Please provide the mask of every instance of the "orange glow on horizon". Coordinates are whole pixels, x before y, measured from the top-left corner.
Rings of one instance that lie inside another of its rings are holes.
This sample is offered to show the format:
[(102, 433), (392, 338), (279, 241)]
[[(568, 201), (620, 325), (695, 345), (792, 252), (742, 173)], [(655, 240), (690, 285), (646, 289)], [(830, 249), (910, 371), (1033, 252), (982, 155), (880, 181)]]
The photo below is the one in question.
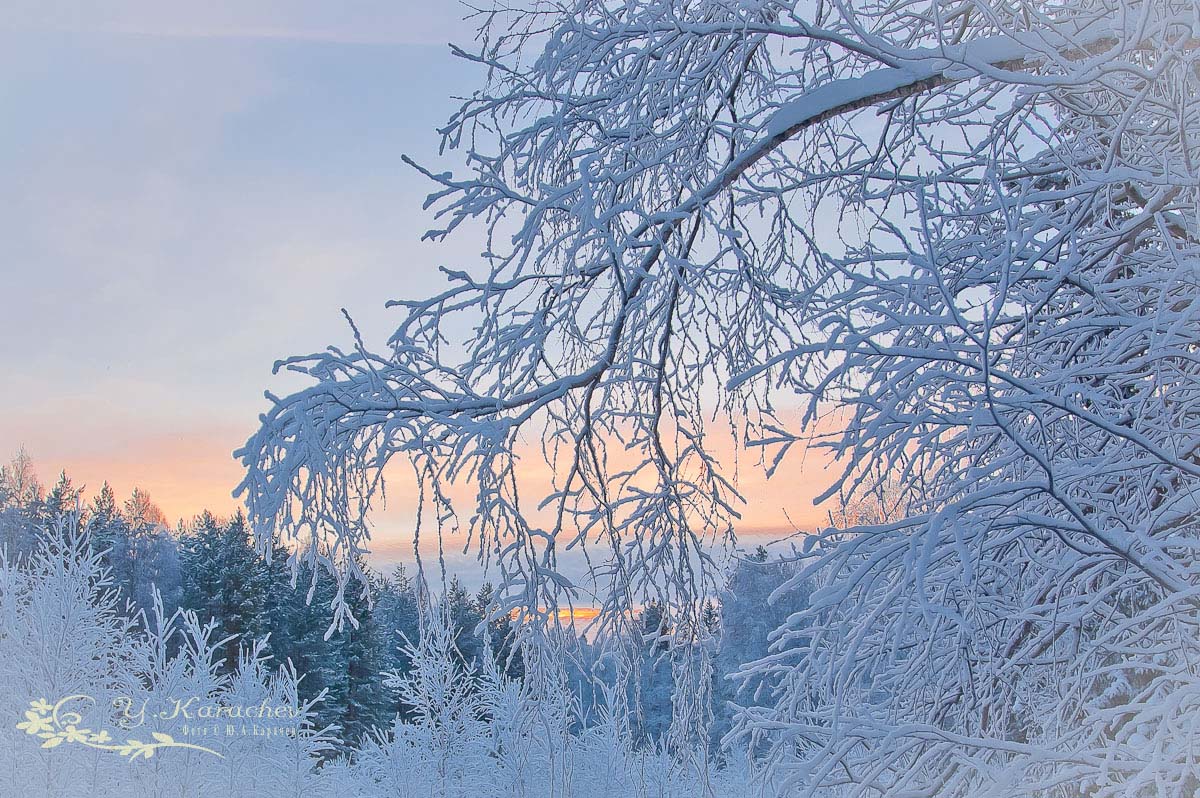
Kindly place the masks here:
[[(231, 493), (242, 477), (242, 468), (230, 452), (244, 441), (245, 429), (215, 428), (162, 435), (141, 434), (124, 437), (110, 451), (72, 451), (71, 441), (33, 434), (23, 442), (32, 457), (42, 483), (47, 489), (56, 481), (59, 470), (65, 469), (77, 487), (85, 486), (84, 499), (89, 502), (106, 480), (122, 500), (136, 487), (148, 492), (170, 521), (189, 520), (206, 509), (223, 516), (235, 512), (240, 504)], [(746, 500), (736, 527), (740, 539), (776, 539), (824, 524), (828, 510), (811, 503), (833, 477), (828, 456), (810, 450), (791, 453), (769, 480), (752, 455), (741, 451), (737, 474), (740, 491)], [(372, 550), (375, 557), (409, 559), (412, 554), (412, 524), (417, 491), (402, 468), (389, 480), (386, 505), (374, 512)], [(521, 461), (522, 489), (535, 493), (550, 489), (551, 470), (533, 446), (528, 446)], [(732, 463), (732, 440), (715, 435), (709, 438), (715, 452), (724, 462)], [(452, 487), (451, 495), (469, 514), (473, 487), (461, 483)], [(461, 553), (463, 537), (445, 541), (446, 554)], [(19, 440), (0, 455), (5, 460), (23, 443)], [(432, 547), (437, 536), (428, 535)]]
[[(240, 504), (232, 497), (232, 490), (241, 478), (241, 467), (231, 456), (234, 445), (227, 435), (215, 430), (211, 433), (194, 433), (158, 437), (146, 436), (124, 440), (111, 452), (69, 452), (60, 444), (30, 440), (23, 443), (32, 460), (43, 487), (48, 491), (57, 480), (60, 472), (65, 471), (76, 488), (83, 488), (83, 502), (88, 504), (107, 480), (120, 502), (136, 488), (148, 493), (173, 525), (180, 520), (189, 520), (207, 509), (218, 515), (231, 515)], [(22, 444), (18, 443), (0, 454), (5, 463)]]
[[(556, 614), (558, 621), (568, 624), (586, 622), (593, 620), (600, 616), (600, 609), (592, 606), (576, 606), (572, 608), (561, 608), (557, 610)], [(510, 612), (510, 616), (515, 620), (520, 614), (520, 610), (514, 610)]]

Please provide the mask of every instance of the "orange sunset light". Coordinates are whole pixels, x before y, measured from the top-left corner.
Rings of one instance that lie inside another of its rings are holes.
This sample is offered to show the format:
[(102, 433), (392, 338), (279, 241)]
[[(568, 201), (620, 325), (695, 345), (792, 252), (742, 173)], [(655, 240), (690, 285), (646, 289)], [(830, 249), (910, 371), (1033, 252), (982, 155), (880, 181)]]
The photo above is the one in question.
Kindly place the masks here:
[[(85, 486), (85, 498), (90, 499), (106, 480), (120, 496), (126, 496), (136, 487), (148, 492), (171, 522), (190, 519), (206, 509), (220, 515), (232, 514), (240, 504), (231, 493), (242, 477), (242, 467), (230, 454), (245, 439), (246, 429), (217, 425), (210, 428), (158, 434), (139, 433), (111, 435), (107, 447), (95, 446), (81, 450), (68, 441), (31, 431), (6, 445), (11, 455), (22, 444), (32, 456), (43, 483), (50, 484), (64, 468), (77, 486)], [(755, 460), (756, 453), (740, 452), (737, 470), (738, 484), (745, 501), (736, 531), (742, 539), (777, 539), (798, 530), (811, 529), (827, 520), (827, 508), (814, 506), (812, 502), (834, 476), (828, 456), (821, 452), (796, 450), (792, 451), (769, 480)], [(405, 558), (412, 553), (411, 531), (417, 493), (407, 470), (397, 467), (389, 479), (386, 505), (379, 506), (374, 513), (373, 554), (388, 559)], [(521, 470), (522, 488), (534, 494), (550, 489), (551, 471), (534, 446), (526, 445)], [(714, 453), (729, 465), (735, 462), (732, 441), (727, 437), (709, 436)], [(470, 510), (473, 486), (460, 482), (449, 491), (462, 508)], [(448, 540), (448, 547), (461, 546), (461, 542)]]

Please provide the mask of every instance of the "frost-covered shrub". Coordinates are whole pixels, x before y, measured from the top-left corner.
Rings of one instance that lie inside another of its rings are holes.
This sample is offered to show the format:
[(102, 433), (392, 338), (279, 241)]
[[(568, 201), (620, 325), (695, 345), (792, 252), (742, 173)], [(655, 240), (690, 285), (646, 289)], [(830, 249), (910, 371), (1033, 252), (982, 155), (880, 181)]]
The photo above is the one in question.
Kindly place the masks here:
[[(6, 688), (0, 695), (0, 781), (7, 794), (36, 798), (174, 796), (183, 797), (213, 795), (270, 798), (304, 794), (316, 784), (318, 756), (325, 747), (325, 738), (309, 726), (312, 707), (298, 701), (298, 675), (286, 668), (271, 674), (261, 656), (261, 644), (246, 648), (238, 668), (230, 675), (218, 674), (218, 652), (225, 641), (214, 639), (214, 625), (185, 612), (167, 616), (156, 596), (153, 615), (140, 624), (119, 611), (109, 574), (75, 519), (63, 519), (41, 533), (31, 555), (15, 563), (0, 555), (0, 681)], [(177, 711), (180, 702), (185, 707), (289, 707), (288, 720), (270, 723), (275, 733), (256, 733), (249, 719), (202, 720)], [(195, 736), (200, 726), (212, 727), (209, 734)]]

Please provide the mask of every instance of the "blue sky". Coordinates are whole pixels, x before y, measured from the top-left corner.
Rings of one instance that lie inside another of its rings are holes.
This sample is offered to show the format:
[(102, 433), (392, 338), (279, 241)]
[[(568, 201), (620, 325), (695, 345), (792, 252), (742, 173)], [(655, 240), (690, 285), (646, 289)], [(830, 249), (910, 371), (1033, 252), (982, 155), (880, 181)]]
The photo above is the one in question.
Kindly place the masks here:
[(0, 356), (9, 372), (0, 400), (0, 443), (11, 449), (24, 442), (45, 470), (65, 465), (89, 482), (100, 475), (137, 480), (138, 463), (173, 462), (188, 448), (204, 447), (192, 461), (205, 473), (150, 487), (168, 510), (183, 513), (198, 500), (232, 503), (220, 478), (237, 474), (228, 453), (251, 432), (274, 359), (345, 340), (344, 305), (370, 333), (386, 333), (391, 315), (382, 308), (392, 289), (426, 291), (438, 285), (435, 265), (466, 256), (468, 245), (435, 248), (418, 240), (430, 220), (419, 208), (429, 185), (400, 160), (403, 153), (427, 160), (436, 156), (437, 127), (456, 105), (449, 94), (469, 89), (474, 71), (449, 55), (447, 40), (471, 36), (454, 5), (405, 2), (341, 4), (337, 17), (321, 11), (334, 3), (210, 3), (200, 10), (155, 3), (78, 4), (29, 3), (0, 22), (0, 207), (0, 252), (5, 288), (0, 324)]

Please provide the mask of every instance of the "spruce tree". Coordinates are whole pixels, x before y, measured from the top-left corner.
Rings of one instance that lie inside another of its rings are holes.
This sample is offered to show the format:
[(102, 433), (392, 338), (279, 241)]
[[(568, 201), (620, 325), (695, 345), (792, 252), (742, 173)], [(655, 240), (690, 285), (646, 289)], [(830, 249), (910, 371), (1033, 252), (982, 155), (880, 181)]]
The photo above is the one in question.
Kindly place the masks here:
[[(412, 664), (405, 653), (404, 648), (408, 642), (415, 641), (419, 635), (418, 603), (413, 583), (402, 563), (388, 577), (381, 579), (373, 612), (374, 619), (375, 647), (379, 654), (382, 673), (404, 677), (409, 671)], [(389, 691), (385, 695), (388, 717), (400, 714), (410, 719), (398, 696)]]
[(121, 596), (120, 605), (124, 607), (126, 599), (131, 601), (134, 593), (133, 574), (133, 555), (129, 529), (124, 517), (117, 505), (114, 492), (106, 480), (94, 498), (89, 513), (89, 527), (91, 531), (92, 548), (101, 553), (102, 561), (110, 570), (113, 581)]
[(181, 540), (181, 561), (183, 565), (182, 605), (187, 609), (196, 611), (201, 618), (212, 618), (218, 623), (222, 636), (237, 636), (222, 646), (223, 668), (228, 672), (237, 665), (239, 645), (267, 636), (269, 629), (265, 612), (265, 589), (268, 585), (266, 564), (258, 557), (249, 541), (245, 519), (240, 513), (232, 520), (224, 523), (205, 510)]
[(457, 576), (453, 576), (448, 586), (446, 596), (450, 622), (456, 636), (455, 645), (465, 664), (477, 666), (483, 650), (482, 641), (475, 632), (482, 618), (475, 604)]
[[(519, 679), (524, 671), (523, 663), (516, 637), (516, 632), (511, 618), (507, 616), (488, 619), (487, 626), (488, 644), (500, 671), (510, 678)], [(490, 582), (484, 582), (474, 599), (474, 611), (479, 618), (489, 618), (493, 611), (496, 600), (494, 588)]]
[[(53, 525), (68, 518), (78, 510), (81, 490), (74, 487), (73, 483), (65, 470), (61, 472), (58, 480), (45, 498), (39, 515), (42, 523), (48, 526)], [(81, 527), (83, 520), (82, 515), (76, 517), (76, 524)]]
[(357, 628), (347, 623), (332, 639), (339, 650), (339, 661), (344, 661), (346, 669), (346, 694), (341, 710), (340, 724), (343, 730), (342, 739), (347, 745), (356, 745), (372, 728), (384, 728), (393, 716), (382, 681), (384, 655), (378, 645), (380, 638), (377, 628), (378, 621), (372, 608), (368, 608), (366, 598), (357, 590), (348, 599), (348, 603), (358, 622)]

